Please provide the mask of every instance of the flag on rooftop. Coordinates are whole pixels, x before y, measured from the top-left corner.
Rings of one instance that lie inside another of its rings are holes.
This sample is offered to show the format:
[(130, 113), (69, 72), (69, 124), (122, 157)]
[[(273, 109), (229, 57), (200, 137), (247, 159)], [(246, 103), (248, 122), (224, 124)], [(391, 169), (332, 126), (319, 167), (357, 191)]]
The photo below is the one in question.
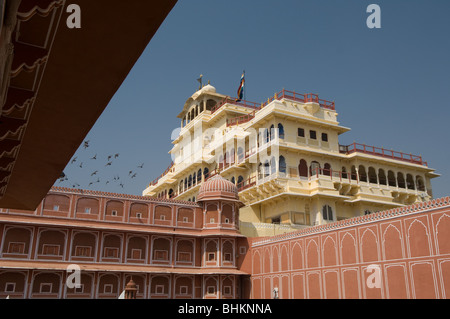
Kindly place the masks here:
[(236, 101), (238, 101), (237, 102), (242, 100), (244, 96), (244, 92), (245, 74), (245, 70), (242, 74), (239, 87), (237, 91), (237, 95), (238, 97)]

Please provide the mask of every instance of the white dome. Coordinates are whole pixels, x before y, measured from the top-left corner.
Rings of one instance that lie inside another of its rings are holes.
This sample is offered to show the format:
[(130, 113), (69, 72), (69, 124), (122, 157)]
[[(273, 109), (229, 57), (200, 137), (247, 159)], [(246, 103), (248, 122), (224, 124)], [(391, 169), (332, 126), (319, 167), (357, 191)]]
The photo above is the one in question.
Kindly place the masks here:
[(208, 82), (208, 84), (204, 86), (193, 94), (191, 97), (192, 100), (196, 100), (202, 93), (208, 93), (208, 92), (212, 93), (216, 93), (216, 88), (211, 85)]
[(216, 91), (215, 87), (214, 87), (208, 83), (208, 84), (201, 89), (202, 92), (209, 92), (216, 93)]

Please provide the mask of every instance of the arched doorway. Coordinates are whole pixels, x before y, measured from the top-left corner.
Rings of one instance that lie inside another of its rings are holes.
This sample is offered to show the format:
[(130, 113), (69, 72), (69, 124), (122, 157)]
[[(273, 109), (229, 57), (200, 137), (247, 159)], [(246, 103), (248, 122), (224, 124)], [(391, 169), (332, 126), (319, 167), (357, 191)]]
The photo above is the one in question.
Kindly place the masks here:
[(303, 159), (301, 159), (298, 166), (299, 176), (300, 178), (305, 177), (307, 178), (308, 176), (308, 167), (306, 161)]

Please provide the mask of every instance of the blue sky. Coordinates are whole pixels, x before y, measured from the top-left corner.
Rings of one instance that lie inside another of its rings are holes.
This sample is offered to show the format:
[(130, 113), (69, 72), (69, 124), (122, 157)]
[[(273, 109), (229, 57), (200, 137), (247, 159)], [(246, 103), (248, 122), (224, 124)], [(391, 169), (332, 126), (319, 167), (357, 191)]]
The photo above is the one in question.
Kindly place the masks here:
[[(434, 197), (450, 196), (450, 149), (449, 145), (450, 93), (450, 2), (446, 0), (398, 0), (394, 1), (334, 0), (227, 1), (179, 0), (86, 138), (91, 146), (85, 149), (82, 145), (75, 154), (77, 162), (67, 165), (65, 172), (70, 180), (54, 185), (71, 187), (76, 184), (83, 188), (140, 195), (149, 182), (159, 175), (170, 163), (171, 132), (181, 124), (177, 117), (185, 102), (198, 88), (197, 77), (201, 74), (221, 93), (235, 97), (242, 70), (246, 70), (246, 99), (259, 103), (283, 88), (304, 93), (317, 93), (321, 98), (335, 101), (340, 123), (352, 130), (340, 136), (340, 144), (349, 144), (353, 141), (423, 156), (424, 160), (442, 176), (432, 180)], [(381, 7), (381, 29), (370, 29), (366, 26), (367, 6), (373, 2)], [(105, 166), (108, 155), (120, 154), (110, 166)], [(119, 176), (124, 188), (112, 179)], [(96, 153), (98, 160), (90, 160)], [(100, 182), (87, 186), (99, 178)], [(96, 169), (98, 174), (89, 176)], [(82, 160), (83, 168), (78, 167)]]

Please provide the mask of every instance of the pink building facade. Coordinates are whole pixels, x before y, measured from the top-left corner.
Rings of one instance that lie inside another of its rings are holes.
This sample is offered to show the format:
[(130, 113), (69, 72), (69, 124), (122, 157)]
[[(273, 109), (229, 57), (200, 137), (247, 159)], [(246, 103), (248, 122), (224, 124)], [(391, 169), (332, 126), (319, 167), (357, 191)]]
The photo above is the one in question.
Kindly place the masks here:
[(381, 298), (391, 299), (398, 298), (407, 299), (411, 298), (424, 299), (450, 298), (450, 198), (446, 197), (425, 203), (389, 210), (303, 230), (299, 232), (263, 239), (256, 239), (252, 242), (250, 251), (251, 259), (251, 297), (257, 299), (261, 298), (308, 299), (360, 299)]
[[(247, 239), (238, 233), (238, 222), (239, 203), (236, 199), (215, 197), (203, 193), (204, 201), (195, 203), (82, 190), (53, 188), (35, 211), (0, 210), (0, 298), (91, 298), (118, 298), (131, 278), (137, 286), (136, 298), (242, 298), (241, 284), (250, 277), (237, 268), (248, 248)], [(73, 265), (79, 268), (81, 287), (71, 287), (66, 282), (72, 280)], [(211, 194), (216, 194), (218, 190), (210, 183)]]
[[(235, 186), (218, 176), (202, 186), (196, 203), (54, 187), (35, 211), (0, 210), (0, 298), (118, 298), (130, 279), (136, 284), (136, 298), (258, 299), (395, 299), (438, 299), (450, 297), (450, 197), (309, 228), (279, 236), (263, 238), (246, 238), (239, 233), (238, 225), (240, 204)], [(80, 287), (70, 287), (73, 265), (80, 269)]]

